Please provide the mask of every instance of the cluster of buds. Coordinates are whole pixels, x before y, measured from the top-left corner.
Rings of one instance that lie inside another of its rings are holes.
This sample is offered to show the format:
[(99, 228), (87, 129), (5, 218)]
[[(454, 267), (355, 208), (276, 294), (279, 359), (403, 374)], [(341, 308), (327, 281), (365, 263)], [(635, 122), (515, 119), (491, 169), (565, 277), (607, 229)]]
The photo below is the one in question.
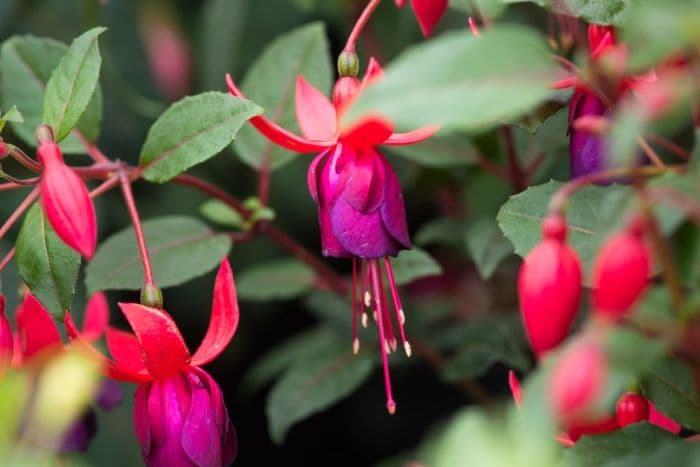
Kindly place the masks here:
[[(622, 396), (618, 402), (615, 415), (608, 414), (601, 407), (608, 379), (608, 358), (603, 340), (606, 330), (628, 317), (647, 288), (651, 269), (651, 255), (644, 238), (646, 227), (644, 219), (634, 217), (622, 230), (608, 238), (598, 252), (592, 269), (591, 292), (592, 318), (595, 322), (581, 335), (576, 337), (556, 359), (549, 381), (549, 398), (552, 412), (565, 432), (557, 438), (565, 445), (573, 445), (581, 435), (607, 432), (645, 420), (677, 434), (681, 426), (656, 410), (651, 402), (641, 395), (629, 393)], [(583, 285), (580, 261), (575, 251), (566, 242), (567, 225), (562, 215), (556, 212), (547, 217), (543, 224), (543, 238), (524, 260), (518, 281), (521, 312), (528, 339), (538, 358), (542, 358), (549, 352), (557, 349), (567, 336), (578, 312)], [(519, 405), (522, 395), (517, 377), (511, 372), (509, 381), (514, 397)]]

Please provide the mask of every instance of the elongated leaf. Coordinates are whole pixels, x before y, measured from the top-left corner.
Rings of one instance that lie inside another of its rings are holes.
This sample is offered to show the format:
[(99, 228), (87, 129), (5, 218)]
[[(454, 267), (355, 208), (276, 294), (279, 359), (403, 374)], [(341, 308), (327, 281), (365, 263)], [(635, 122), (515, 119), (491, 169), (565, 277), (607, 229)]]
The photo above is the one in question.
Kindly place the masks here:
[(289, 429), (298, 422), (334, 404), (349, 395), (369, 377), (373, 366), (373, 355), (369, 352), (356, 355), (346, 345), (339, 345), (334, 349), (297, 362), (282, 377), (275, 385), (269, 394), (266, 409), (270, 435), (275, 443), (282, 443)]
[(659, 410), (684, 426), (696, 431), (700, 430), (700, 401), (692, 372), (685, 364), (677, 360), (667, 359), (642, 379), (641, 384), (644, 395), (652, 401)]
[(80, 255), (61, 241), (53, 231), (38, 205), (34, 205), (28, 212), (18, 235), (16, 246), (16, 257), (20, 276), (32, 292), (56, 318), (62, 319), (64, 314), (70, 307), (80, 266)]
[[(332, 82), (332, 70), (325, 28), (322, 23), (311, 23), (280, 36), (267, 46), (257, 60), (248, 70), (240, 88), (248, 97), (265, 108), (265, 116), (291, 131), (299, 132), (295, 114), (295, 92), (297, 76), (302, 74), (306, 80), (328, 96)], [(278, 147), (259, 134), (253, 127), (244, 127), (234, 143), (234, 149), (242, 160), (254, 168), (261, 168), (267, 161), (272, 169), (279, 168), (295, 156), (288, 151)]]
[[(12, 129), (27, 145), (36, 146), (34, 134), (35, 129), (43, 120), (44, 89), (53, 71), (57, 67), (67, 50), (65, 45), (55, 40), (30, 36), (15, 36), (5, 41), (0, 50), (0, 93), (4, 109), (16, 105), (24, 116), (24, 122), (11, 122)], [(102, 95), (98, 85), (76, 127), (90, 140), (94, 141), (98, 138), (102, 113)], [(60, 143), (64, 153), (85, 153), (83, 145), (75, 136), (69, 135)]]
[[(222, 258), (230, 253), (231, 241), (228, 235), (214, 233), (205, 225), (196, 219), (182, 216), (163, 216), (143, 222), (143, 228), (149, 251), (155, 280), (160, 287), (175, 286), (206, 273), (218, 266)], [(143, 272), (138, 249), (132, 227), (127, 227), (109, 238), (100, 245), (93, 260), (86, 269), (85, 284), (90, 294), (100, 290), (120, 289), (137, 290), (143, 286)]]
[(60, 141), (64, 139), (78, 122), (96, 89), (99, 77), (101, 62), (101, 57), (98, 46), (98, 36), (107, 29), (100, 27), (89, 30), (75, 39), (51, 76), (46, 86), (43, 109), (43, 118), (45, 123), (49, 124), (54, 128), (56, 140)]
[(493, 274), (500, 263), (506, 258), (512, 254), (513, 250), (512, 246), (498, 228), (495, 219), (489, 218), (481, 218), (466, 229), (466, 245), (482, 278), (489, 279)]
[(442, 269), (435, 259), (422, 249), (416, 248), (412, 248), (414, 249), (401, 251), (396, 258), (391, 260), (391, 263), (397, 285), (405, 285), (417, 279), (430, 276), (436, 276), (442, 274)]
[(460, 128), (473, 131), (482, 130), (515, 118), (533, 109), (551, 95), (548, 84), (555, 72), (549, 50), (543, 39), (531, 30), (513, 26), (497, 26), (478, 37), (463, 33), (445, 34), (435, 39), (409, 49), (387, 67), (385, 76), (360, 96), (344, 119), (347, 124), (371, 112), (377, 112), (391, 119), (403, 130), (422, 125), (439, 124), (451, 128)]
[(285, 259), (262, 263), (244, 271), (239, 275), (237, 280), (239, 297), (244, 300), (259, 301), (289, 299), (297, 297), (310, 290), (315, 277), (313, 271), (306, 265), (294, 259)]
[(207, 92), (194, 96), (187, 97), (174, 104), (160, 116), (150, 129), (140, 155), (140, 165), (144, 167), (144, 178), (150, 181), (161, 183), (166, 182), (191, 167), (216, 155), (233, 140), (244, 123), (251, 117), (259, 114), (262, 110), (256, 104), (219, 92)]

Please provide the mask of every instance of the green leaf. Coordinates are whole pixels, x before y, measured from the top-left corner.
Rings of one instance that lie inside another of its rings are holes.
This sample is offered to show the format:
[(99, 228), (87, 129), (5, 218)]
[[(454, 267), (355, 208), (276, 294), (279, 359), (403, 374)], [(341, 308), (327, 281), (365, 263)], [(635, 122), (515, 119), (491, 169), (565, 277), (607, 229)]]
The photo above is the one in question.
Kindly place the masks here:
[(17, 238), (16, 247), (16, 257), (20, 276), (32, 292), (56, 318), (63, 319), (64, 314), (70, 307), (81, 262), (80, 255), (61, 241), (55, 234), (39, 206), (35, 205), (27, 213)]
[(474, 164), (477, 156), (477, 150), (472, 144), (470, 139), (464, 135), (454, 134), (456, 135), (434, 136), (422, 143), (406, 146), (393, 146), (389, 147), (390, 151), (410, 161), (426, 167), (443, 168), (448, 168), (466, 166)]
[(143, 177), (152, 182), (163, 183), (168, 181), (195, 165), (205, 161), (216, 155), (232, 141), (245, 122), (252, 117), (260, 114), (262, 110), (252, 102), (236, 98), (222, 92), (207, 92), (193, 96), (188, 96), (169, 107), (150, 128), (140, 156), (140, 164), (144, 169)]
[(553, 93), (547, 85), (554, 71), (549, 49), (543, 39), (533, 30), (515, 26), (497, 26), (476, 38), (462, 32), (446, 34), (409, 49), (388, 66), (384, 77), (362, 94), (345, 116), (346, 125), (371, 112), (376, 112), (393, 120), (399, 128), (410, 129), (423, 125), (439, 124), (449, 128), (459, 128), (472, 131), (484, 130), (517, 117), (533, 109)]
[(495, 219), (487, 218), (481, 218), (468, 227), (466, 231), (466, 245), (476, 265), (480, 275), (484, 279), (489, 279), (493, 274), (501, 262), (513, 253), (513, 249), (511, 244), (503, 235), (499, 229)]
[[(249, 68), (242, 82), (241, 89), (246, 96), (265, 108), (265, 117), (291, 131), (299, 133), (295, 110), (295, 93), (297, 76), (302, 75), (311, 84), (318, 88), (322, 93), (329, 94), (332, 84), (333, 69), (331, 63), (325, 28), (322, 23), (313, 23), (296, 29), (280, 36), (267, 46), (255, 62)], [(279, 147), (261, 135), (253, 128), (249, 126), (242, 129), (234, 144), (235, 151), (242, 160), (257, 170), (267, 163), (271, 169), (279, 168), (295, 157), (289, 151)]]
[(695, 465), (692, 461), (694, 451), (692, 445), (680, 438), (655, 426), (645, 423), (638, 423), (613, 432), (582, 437), (572, 448), (566, 450), (563, 463), (563, 467), (651, 467), (668, 466), (681, 467)]
[(653, 402), (659, 410), (682, 425), (695, 431), (700, 431), (700, 401), (692, 372), (688, 366), (678, 360), (672, 359), (666, 359), (643, 378), (640, 383), (644, 395)]
[(253, 367), (247, 372), (241, 384), (242, 390), (250, 394), (256, 391), (273, 380), (296, 362), (310, 358), (324, 352), (328, 349), (337, 347), (338, 337), (334, 332), (324, 327), (318, 327), (292, 337), (275, 346), (254, 363)]
[(203, 89), (216, 89), (222, 86), (225, 74), (234, 70), (242, 50), (242, 40), (247, 22), (250, 18), (248, 14), (249, 6), (249, 0), (240, 0), (233, 2), (229, 0), (207, 0), (202, 7), (200, 30), (201, 36), (198, 58), (201, 79), (201, 85)]
[(347, 345), (339, 345), (334, 349), (329, 349), (322, 353), (306, 359), (297, 361), (278, 381), (269, 394), (266, 409), (270, 435), (275, 443), (281, 444), (290, 428), (300, 421), (331, 406), (349, 395), (371, 375), (374, 359), (372, 353), (366, 351), (355, 356)]
[[(143, 229), (150, 255), (155, 282), (161, 287), (176, 286), (210, 271), (218, 266), (222, 258), (228, 255), (231, 247), (231, 241), (228, 235), (215, 233), (197, 219), (181, 216), (163, 216), (143, 222)], [(99, 247), (93, 259), (86, 268), (85, 283), (89, 294), (101, 290), (139, 290), (143, 284), (143, 271), (139, 253), (132, 227), (127, 227), (108, 238)]]
[(85, 111), (97, 87), (101, 63), (101, 58), (98, 46), (98, 36), (107, 29), (99, 26), (90, 30), (75, 39), (68, 50), (52, 73), (45, 90), (43, 109), (43, 121), (53, 127), (57, 141), (63, 140), (71, 131)]
[(441, 244), (445, 245), (454, 244), (461, 244), (466, 230), (466, 222), (457, 219), (446, 217), (442, 217), (430, 221), (420, 227), (414, 236), (415, 243), (421, 246), (425, 246), (433, 244)]
[[(51, 39), (28, 36), (15, 36), (5, 41), (0, 50), (0, 95), (4, 107), (15, 105), (19, 107), (24, 118), (24, 122), (12, 122), (12, 129), (26, 144), (35, 147), (36, 143), (34, 132), (37, 126), (43, 122), (44, 89), (53, 71), (59, 64), (67, 50), (67, 46)], [(102, 112), (102, 94), (98, 85), (97, 90), (93, 93), (85, 111), (76, 126), (88, 140), (95, 141), (99, 134)], [(61, 148), (65, 154), (85, 153), (84, 145), (72, 134), (62, 141)]]
[(404, 285), (420, 278), (441, 275), (442, 269), (435, 259), (431, 257), (428, 253), (421, 249), (415, 247), (410, 250), (402, 250), (397, 257), (391, 260), (391, 264), (394, 274), (395, 281), (397, 285)]
[(240, 229), (245, 228), (245, 221), (239, 213), (226, 204), (218, 200), (212, 199), (202, 204), (199, 209), (200, 214), (210, 221), (225, 226)]
[[(566, 211), (569, 230), (567, 241), (578, 253), (585, 269), (584, 282), (589, 280), (589, 272), (597, 251), (605, 239), (613, 232), (621, 227), (626, 218), (626, 213), (635, 205), (631, 189), (627, 186), (611, 185), (606, 187), (589, 186), (575, 192), (568, 202)], [(511, 197), (501, 208), (497, 217), (499, 227), (514, 247), (516, 253), (524, 258), (541, 239), (541, 223), (548, 213), (548, 206), (551, 196), (564, 185), (554, 180), (544, 184), (531, 187), (525, 191)], [(662, 230), (666, 234), (670, 234), (679, 226), (683, 219), (680, 214), (661, 206), (656, 206), (655, 211)], [(677, 179), (676, 175), (659, 177), (649, 184), (656, 187)]]
[(624, 19), (631, 2), (628, 0), (500, 0), (504, 3), (520, 3), (528, 1), (535, 4), (552, 9), (556, 13), (580, 17), (590, 23), (603, 24), (615, 24), (619, 23)]
[(24, 119), (19, 111), (16, 106), (12, 106), (0, 119), (0, 133), (4, 129), (5, 125), (8, 121), (18, 123), (23, 123)]
[(315, 276), (313, 271), (305, 264), (295, 259), (275, 260), (259, 264), (247, 269), (238, 275), (237, 281), (239, 297), (244, 300), (258, 301), (291, 299), (301, 296), (311, 289)]

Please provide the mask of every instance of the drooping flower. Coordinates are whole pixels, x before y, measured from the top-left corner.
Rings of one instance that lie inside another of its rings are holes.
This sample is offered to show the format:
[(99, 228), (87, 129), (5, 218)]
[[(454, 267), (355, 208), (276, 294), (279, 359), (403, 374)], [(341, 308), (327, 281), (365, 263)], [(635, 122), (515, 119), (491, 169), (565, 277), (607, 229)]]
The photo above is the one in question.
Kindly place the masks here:
[(521, 267), (518, 282), (518, 290), (521, 312), (527, 335), (534, 352), (539, 356), (543, 353), (558, 346), (566, 337), (578, 311), (582, 284), (581, 279), (582, 275), (580, 261), (575, 251), (565, 242), (567, 230), (566, 222), (561, 215), (550, 215), (544, 222), (542, 227), (543, 239), (526, 257)]
[[(12, 366), (16, 368), (21, 367), (33, 361), (48, 358), (65, 348), (54, 320), (40, 301), (31, 294), (27, 292), (15, 315), (17, 330), (13, 337), (14, 347), (12, 358)], [(87, 449), (97, 430), (94, 408), (88, 407), (85, 411), (68, 429), (59, 445), (53, 447), (59, 452), (83, 452)], [(106, 300), (103, 294), (99, 293), (92, 296), (87, 304), (83, 326), (79, 333), (86, 342), (96, 341), (103, 335), (107, 324), (107, 315)], [(97, 405), (104, 410), (111, 410), (121, 402), (121, 389), (111, 385), (105, 380), (96, 398)], [(108, 403), (101, 402), (106, 397), (110, 399)], [(4, 309), (4, 297), (2, 299)]]
[(134, 303), (119, 303), (120, 308), (134, 332), (130, 333), (110, 327), (106, 331), (107, 345), (113, 359), (106, 358), (80, 336), (70, 314), (66, 314), (66, 328), (70, 336), (85, 343), (93, 355), (103, 363), (108, 376), (118, 380), (137, 383), (134, 410), (135, 430), (146, 464), (152, 467), (207, 466), (224, 466), (233, 463), (237, 447), (235, 432), (224, 403), (223, 395), (217, 383), (200, 367), (216, 358), (226, 347), (235, 333), (239, 317), (233, 274), (228, 261), (223, 259), (217, 275), (214, 288), (211, 322), (199, 349), (191, 355), (173, 319), (163, 310)]
[[(430, 36), (434, 28), (446, 10), (448, 5), (448, 0), (411, 0), (411, 5), (420, 27), (421, 31), (425, 37)], [(402, 8), (405, 4), (405, 0), (395, 0), (397, 7)]]
[(65, 164), (60, 148), (55, 142), (49, 141), (40, 143), (37, 153), (38, 158), (43, 166), (43, 171), (40, 184), (41, 198), (41, 204), (48, 220), (59, 238), (71, 247), (89, 259), (94, 255), (97, 239), (97, 227), (94, 206), (84, 183), (74, 170)]
[[(389, 376), (387, 354), (398, 347), (389, 305), (384, 287), (385, 273), (389, 288), (399, 333), (405, 352), (410, 355), (411, 349), (404, 332), (405, 317), (388, 257), (397, 255), (399, 251), (411, 247), (407, 228), (403, 198), (397, 176), (389, 163), (376, 149), (377, 145), (409, 145), (425, 140), (437, 132), (437, 127), (426, 127), (406, 133), (393, 133), (393, 123), (377, 115), (367, 115), (349, 127), (341, 125), (342, 114), (370, 82), (380, 78), (383, 72), (378, 62), (371, 58), (362, 83), (355, 76), (341, 76), (335, 84), (332, 102), (302, 77), (298, 76), (296, 91), (296, 114), (303, 137), (298, 136), (282, 128), (264, 117), (255, 117), (250, 120), (258, 131), (275, 143), (292, 151), (306, 153), (321, 152), (310, 165), (307, 180), (311, 196), (317, 204), (323, 253), (326, 257), (353, 257), (353, 349), (358, 352), (357, 324), (359, 307), (374, 307), (383, 362), (388, 410), (393, 414), (396, 405), (393, 398)], [(227, 83), (231, 94), (240, 98), (245, 98), (228, 74)], [(366, 327), (367, 315), (362, 310), (362, 322)]]

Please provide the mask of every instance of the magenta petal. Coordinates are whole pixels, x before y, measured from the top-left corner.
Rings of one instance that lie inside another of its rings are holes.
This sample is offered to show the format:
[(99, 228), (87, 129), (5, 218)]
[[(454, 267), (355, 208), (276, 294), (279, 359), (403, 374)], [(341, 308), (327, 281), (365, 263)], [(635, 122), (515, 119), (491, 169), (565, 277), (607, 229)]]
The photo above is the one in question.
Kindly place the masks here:
[(393, 238), (396, 241), (406, 248), (411, 248), (411, 243), (408, 231), (402, 192), (398, 178), (389, 163), (382, 157), (381, 161), (384, 165), (385, 181), (385, 189), (384, 202), (381, 207), (380, 211), (384, 226)]
[(346, 169), (347, 175), (343, 196), (348, 203), (355, 209), (364, 213), (368, 213), (377, 209), (384, 198), (384, 189), (385, 177), (383, 168), (376, 152), (373, 148), (367, 148), (356, 153), (351, 163)]
[(319, 182), (318, 180), (324, 165), (324, 159), (328, 154), (330, 150), (326, 150), (314, 158), (314, 159), (310, 165), (307, 174), (307, 182), (310, 194), (313, 200), (317, 203), (319, 202), (319, 194), (318, 190)]
[(331, 222), (334, 236), (344, 248), (356, 256), (362, 258), (377, 258), (397, 255), (399, 248), (395, 241), (389, 236), (384, 227), (379, 211), (375, 211), (368, 214), (364, 214), (354, 209), (342, 196), (331, 209)]
[(141, 447), (142, 455), (145, 459), (149, 457), (151, 446), (151, 439), (149, 419), (148, 408), (148, 404), (149, 394), (154, 383), (149, 383), (139, 384), (135, 393), (133, 414), (135, 434)]
[(191, 393), (191, 401), (190, 408), (183, 425), (181, 441), (183, 449), (190, 459), (199, 467), (218, 467), (222, 465), (221, 458), (221, 450), (222, 446), (219, 427), (217, 423), (214, 405), (207, 382), (202, 379), (196, 372), (190, 371), (187, 376)]

